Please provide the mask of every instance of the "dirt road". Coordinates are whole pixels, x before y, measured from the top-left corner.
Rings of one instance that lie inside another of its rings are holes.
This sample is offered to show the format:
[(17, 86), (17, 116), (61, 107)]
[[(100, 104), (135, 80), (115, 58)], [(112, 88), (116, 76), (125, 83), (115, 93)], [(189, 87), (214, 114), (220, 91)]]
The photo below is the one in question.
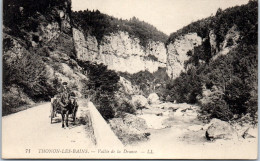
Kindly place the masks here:
[[(88, 119), (86, 116), (88, 111), (87, 107), (80, 106), (78, 110), (76, 124), (74, 125), (71, 118), (69, 120), (69, 127), (63, 128), (61, 126), (61, 116), (59, 115), (55, 118), (53, 124), (50, 123), (50, 103), (46, 103), (14, 114), (2, 117), (2, 151), (3, 157), (11, 156), (14, 158), (35, 156), (39, 157), (43, 156), (59, 158), (59, 154), (54, 156), (55, 150), (51, 152), (50, 150), (57, 149), (63, 150), (64, 149), (68, 149), (73, 151), (78, 152), (82, 149), (84, 149), (95, 146), (88, 132)], [(70, 153), (66, 154), (63, 154), (62, 157), (70, 156)], [(56, 153), (61, 153), (66, 151), (56, 151)], [(83, 151), (80, 152), (84, 153)]]

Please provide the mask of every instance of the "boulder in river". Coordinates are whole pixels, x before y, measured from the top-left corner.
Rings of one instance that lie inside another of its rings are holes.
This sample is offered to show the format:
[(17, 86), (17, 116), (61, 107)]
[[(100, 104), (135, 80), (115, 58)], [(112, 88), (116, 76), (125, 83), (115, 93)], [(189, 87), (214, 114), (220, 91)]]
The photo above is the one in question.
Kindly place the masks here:
[(151, 93), (148, 98), (149, 105), (150, 104), (159, 104), (160, 103), (159, 96), (155, 93)]
[(226, 140), (237, 139), (238, 137), (238, 135), (235, 129), (228, 123), (224, 121), (219, 120), (214, 118), (214, 120), (213, 118), (209, 124), (209, 127), (207, 129), (205, 134), (208, 141), (209, 140), (222, 139)]

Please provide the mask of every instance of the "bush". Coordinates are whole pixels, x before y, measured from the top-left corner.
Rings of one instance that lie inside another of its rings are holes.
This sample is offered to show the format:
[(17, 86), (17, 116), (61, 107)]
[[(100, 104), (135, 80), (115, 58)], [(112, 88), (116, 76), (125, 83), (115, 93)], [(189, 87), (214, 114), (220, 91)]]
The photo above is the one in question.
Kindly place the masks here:
[(3, 90), (2, 97), (2, 114), (5, 115), (18, 111), (20, 106), (31, 104), (34, 102), (24, 93), (22, 88), (14, 84), (11, 84), (13, 85), (7, 87), (5, 86)]
[(119, 76), (113, 71), (107, 69), (107, 67), (102, 64), (99, 64), (87, 62), (83, 62), (78, 60), (78, 63), (88, 75), (89, 80), (82, 82), (86, 85), (83, 88), (83, 94), (88, 96), (91, 101), (96, 105), (98, 110), (103, 117), (107, 120), (116, 117), (120, 117), (124, 115), (124, 113), (127, 113), (134, 114), (136, 110), (129, 100), (125, 94), (120, 92), (119, 89)]
[(97, 106), (97, 108), (98, 110), (105, 120), (111, 119), (114, 118), (115, 114), (115, 109), (113, 100), (115, 100), (110, 95), (106, 93), (102, 93), (99, 91), (95, 98), (94, 102)]
[(172, 100), (175, 100), (180, 103), (186, 102), (189, 103), (198, 103), (197, 97), (201, 95), (202, 95), (202, 84), (201, 79), (199, 75), (197, 75), (197, 70), (193, 68), (193, 69), (188, 70), (187, 73), (181, 73), (180, 77), (176, 78), (173, 82), (169, 82), (166, 88), (169, 90), (169, 94), (172, 98)]
[(224, 120), (232, 120), (234, 115), (238, 115), (240, 118), (243, 114), (250, 113), (255, 118), (257, 107), (257, 61), (256, 54), (257, 48), (250, 46), (242, 46), (232, 50), (227, 56), (220, 56), (214, 60), (210, 60), (208, 64), (199, 64), (193, 69), (189, 69), (186, 73), (182, 73), (179, 77), (172, 81), (167, 85), (168, 92), (172, 99), (179, 102), (198, 103), (202, 106), (201, 114), (211, 118), (218, 118)]
[(233, 118), (233, 114), (230, 109), (226, 102), (223, 100), (216, 100), (212, 102), (210, 102), (201, 106), (201, 111), (203, 114), (208, 116), (208, 118), (206, 119), (217, 118), (226, 121), (228, 121), (232, 119)]
[(22, 98), (18, 95), (12, 94), (13, 93), (4, 94), (3, 92), (2, 101), (2, 114), (3, 116), (9, 114), (10, 114), (14, 111), (11, 110), (14, 108), (20, 107), (20, 106), (28, 104), (29, 103), (21, 99)]
[(114, 71), (108, 70), (106, 66), (102, 64), (91, 63), (89, 62), (85, 62), (78, 60), (78, 63), (88, 75), (89, 81), (84, 83), (88, 86), (83, 88), (86, 90), (82, 92), (86, 94), (91, 94), (91, 99), (96, 106), (97, 104), (97, 108), (103, 117), (107, 120), (113, 118), (115, 115), (116, 105), (115, 96), (115, 92), (118, 91), (119, 87), (118, 85), (119, 77)]
[(126, 114), (124, 113), (135, 114), (136, 112), (136, 110), (132, 103), (128, 100), (123, 98), (119, 99), (121, 100), (117, 100), (116, 109), (116, 117), (122, 117)]
[(40, 56), (34, 53), (31, 53), (25, 52), (23, 56), (19, 59), (13, 60), (8, 60), (8, 55), (4, 55), (3, 58), (3, 86), (6, 87), (12, 84), (16, 84), (23, 88), (25, 93), (29, 96), (34, 100), (36, 101), (43, 100), (48, 100), (50, 96), (54, 95), (55, 93), (55, 87), (51, 84), (48, 83), (48, 74), (46, 68), (46, 67)]

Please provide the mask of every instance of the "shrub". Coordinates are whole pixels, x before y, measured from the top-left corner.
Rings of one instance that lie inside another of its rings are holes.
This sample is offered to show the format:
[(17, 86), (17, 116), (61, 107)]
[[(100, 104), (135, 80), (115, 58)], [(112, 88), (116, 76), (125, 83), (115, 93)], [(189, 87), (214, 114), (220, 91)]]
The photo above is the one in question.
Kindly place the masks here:
[(50, 84), (47, 82), (48, 78), (48, 77), (45, 65), (41, 58), (41, 57), (34, 53), (29, 53), (25, 52), (23, 56), (19, 59), (7, 62), (8, 56), (6, 55), (3, 56), (4, 59), (3, 64), (3, 84), (4, 86), (8, 86), (11, 84), (16, 84), (24, 88), (24, 92), (34, 100), (36, 101), (43, 100), (48, 100), (50, 95), (54, 95), (53, 93), (55, 88)]
[(12, 114), (12, 110), (11, 109), (19, 107), (23, 105), (25, 105), (29, 103), (21, 99), (22, 98), (18, 95), (17, 95), (10, 93), (6, 93), (8, 94), (3, 93), (2, 100), (2, 115)]
[(98, 110), (105, 120), (107, 120), (113, 118), (114, 118), (115, 114), (115, 109), (113, 100), (115, 100), (110, 95), (106, 93), (101, 93), (99, 90), (99, 93), (98, 91), (95, 99), (94, 102), (97, 106), (97, 108)]
[(125, 113), (135, 114), (136, 112), (136, 110), (132, 103), (129, 100), (122, 98), (119, 100), (115, 100), (117, 101), (116, 108), (117, 106), (116, 111), (116, 117), (122, 117), (126, 114)]
[(213, 118), (217, 118), (222, 120), (227, 121), (231, 120), (233, 118), (233, 114), (228, 105), (225, 101), (219, 98), (215, 98), (217, 99), (212, 99), (211, 102), (208, 102), (204, 104), (201, 104), (201, 113), (208, 117), (205, 119), (209, 120)]
[(14, 84), (11, 84), (13, 85), (7, 87), (5, 86), (3, 90), (2, 97), (2, 114), (5, 115), (18, 111), (20, 106), (31, 104), (34, 102), (24, 93), (22, 88)]
[(172, 100), (175, 100), (180, 103), (184, 102), (191, 103), (196, 103), (198, 102), (197, 97), (198, 96), (202, 94), (202, 84), (200, 76), (197, 75), (197, 70), (193, 68), (193, 69), (188, 70), (187, 73), (181, 73), (180, 77), (176, 78), (173, 82), (169, 82), (167, 86), (167, 90), (169, 90), (169, 94), (172, 98)]
[(124, 100), (120, 107), (119, 111), (125, 112), (128, 113), (133, 114), (137, 111), (136, 110), (132, 104), (131, 102)]
[[(49, 21), (53, 20), (53, 17), (60, 17), (57, 15), (53, 15), (53, 7), (56, 6), (64, 6), (64, 1), (62, 0), (38, 0), (37, 2), (34, 0), (4, 0), (3, 3), (3, 23), (5, 27), (7, 27), (11, 29), (8, 33), (9, 34), (16, 37), (23, 39), (27, 36), (28, 32), (36, 32), (39, 24), (39, 13), (44, 15), (48, 15), (46, 17)], [(68, 9), (69, 14), (71, 13), (70, 9)], [(23, 10), (21, 12), (21, 8), (22, 6)], [(58, 18), (58, 21), (60, 21), (60, 18)]]
[(83, 87), (86, 91), (82, 93), (91, 94), (92, 100), (103, 117), (107, 120), (113, 118), (115, 115), (116, 105), (115, 96), (115, 92), (118, 91), (119, 87), (118, 85), (119, 77), (114, 71), (108, 70), (106, 66), (102, 64), (91, 63), (89, 62), (85, 62), (78, 60), (78, 62), (79, 66), (83, 68), (83, 69), (88, 75), (89, 81), (84, 83), (86, 83), (87, 87)]

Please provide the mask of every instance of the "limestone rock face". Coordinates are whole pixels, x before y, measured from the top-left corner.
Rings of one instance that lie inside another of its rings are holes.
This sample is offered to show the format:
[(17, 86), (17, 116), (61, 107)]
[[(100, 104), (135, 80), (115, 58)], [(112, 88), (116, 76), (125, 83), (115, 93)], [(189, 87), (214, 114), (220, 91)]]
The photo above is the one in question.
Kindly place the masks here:
[(98, 57), (98, 43), (95, 37), (89, 36), (88, 35), (85, 39), (83, 32), (75, 28), (72, 29), (73, 33), (74, 45), (77, 52), (76, 53), (76, 57), (80, 59), (81, 60), (86, 60), (94, 62), (96, 62)]
[(212, 119), (207, 130), (206, 131), (206, 137), (208, 140), (223, 139), (227, 140), (236, 139), (238, 138), (238, 135), (235, 129), (228, 123), (224, 121), (222, 121), (218, 119)]
[[(67, 37), (71, 37), (71, 22), (69, 13), (70, 11), (71, 5), (71, 1), (69, 0), (64, 0), (64, 4), (56, 5), (52, 6), (52, 11), (50, 15), (41, 15), (39, 18), (38, 27), (36, 32), (32, 32), (27, 36), (30, 36), (26, 39), (30, 40), (33, 47), (38, 47), (38, 45), (42, 46), (43, 44), (47, 44), (51, 42), (57, 41), (61, 41), (57, 39), (59, 39), (61, 35), (66, 35)], [(50, 17), (52, 17), (55, 16), (57, 20), (53, 21), (49, 21)], [(65, 45), (67, 44), (62, 44)]]
[(155, 56), (158, 60), (158, 61), (162, 63), (166, 63), (167, 59), (166, 49), (164, 44), (161, 42), (149, 41), (149, 42), (146, 48), (146, 55), (150, 55)]
[(177, 78), (180, 74), (180, 73), (185, 71), (184, 64), (184, 62), (188, 60), (189, 58), (190, 57), (186, 54), (190, 51), (191, 51), (196, 47), (202, 44), (202, 38), (197, 35), (197, 33), (190, 33), (183, 36), (178, 37), (174, 42), (167, 45), (167, 73), (170, 78), (173, 79)]
[[(240, 33), (238, 27), (235, 25), (229, 29), (225, 36), (224, 41), (219, 44), (218, 45), (216, 39), (217, 37), (214, 30), (210, 30), (209, 33), (208, 37), (202, 39), (201, 37), (196, 34), (198, 33), (189, 33), (185, 35), (182, 35), (178, 37), (172, 42), (167, 45), (167, 73), (170, 78), (173, 79), (177, 78), (180, 74), (181, 72), (185, 72), (186, 70), (184, 65), (185, 61), (189, 60), (190, 56), (189, 57), (190, 53), (192, 55), (194, 51), (194, 48), (200, 46), (205, 41), (209, 40), (211, 51), (213, 61), (221, 55), (225, 55), (228, 54), (231, 50), (237, 47), (239, 38), (240, 38)], [(187, 68), (192, 64), (188, 64), (186, 68)]]
[(98, 44), (96, 38), (92, 36), (88, 35), (84, 35), (81, 31), (77, 29), (73, 29), (73, 36), (75, 45), (76, 53), (77, 58), (84, 61), (89, 61), (98, 63), (102, 63), (108, 66), (108, 70), (109, 69), (121, 72), (127, 72), (131, 74), (146, 70), (152, 73), (158, 70), (159, 67), (166, 67), (166, 50), (162, 42), (149, 42), (147, 49), (140, 45), (140, 40), (137, 38), (130, 37), (128, 33), (120, 31), (116, 33), (112, 33), (103, 37), (100, 44)]

